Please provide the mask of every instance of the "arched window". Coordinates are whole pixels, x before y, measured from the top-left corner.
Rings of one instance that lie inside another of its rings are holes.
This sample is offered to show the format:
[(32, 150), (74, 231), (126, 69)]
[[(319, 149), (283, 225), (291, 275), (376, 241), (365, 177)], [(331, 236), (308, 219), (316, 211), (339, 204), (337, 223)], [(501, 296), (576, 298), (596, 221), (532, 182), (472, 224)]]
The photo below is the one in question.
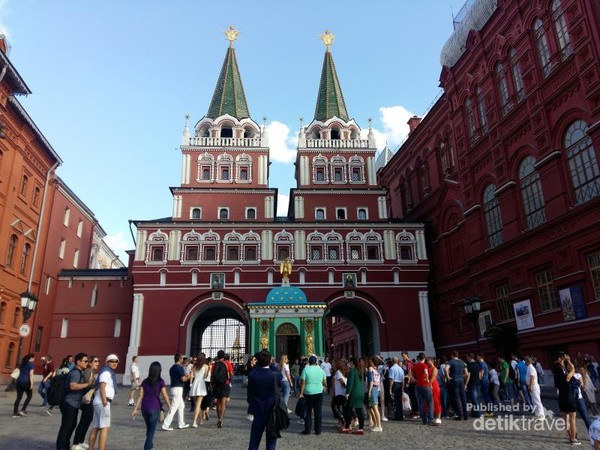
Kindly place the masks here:
[(254, 208), (248, 208), (246, 211), (246, 218), (249, 219), (256, 219), (256, 209)]
[(13, 364), (13, 356), (15, 352), (15, 347), (16, 347), (15, 343), (11, 342), (8, 346), (6, 355), (5, 366), (7, 368), (11, 368), (15, 366), (16, 365), (16, 361), (15, 360)]
[(13, 234), (10, 237), (9, 241), (7, 254), (6, 263), (7, 266), (12, 268), (13, 266), (14, 261), (14, 257), (18, 241), (17, 235)]
[(15, 308), (13, 316), (13, 322), (12, 326), (14, 327), (18, 327), (19, 325), (19, 319), (21, 315), (21, 309), (22, 308), (19, 307)]
[(474, 116), (472, 106), (472, 102), (470, 98), (466, 98), (464, 105), (469, 136), (471, 143), (473, 143), (476, 137), (476, 130)]
[(7, 303), (3, 301), (4, 302), (0, 302), (0, 324), (4, 323), (5, 313), (7, 305)]
[(185, 260), (190, 261), (196, 261), (198, 258), (198, 246), (186, 246), (186, 249)]
[(23, 175), (21, 183), (20, 192), (21, 195), (25, 195), (27, 194), (28, 178), (26, 175)]
[(345, 208), (337, 208), (336, 211), (336, 218), (339, 220), (345, 220), (346, 218), (346, 212)]
[(502, 114), (505, 115), (509, 110), (509, 95), (508, 84), (504, 67), (502, 63), (498, 62), (496, 65), (495, 69), (497, 81), (497, 86)]
[(331, 139), (334, 140), (339, 140), (340, 138), (340, 133), (339, 129), (334, 128), (332, 129), (331, 130)]
[(443, 139), (439, 143), (439, 152), (442, 177), (443, 178), (446, 173), (448, 169), (447, 155), (446, 150), (446, 145)]
[(531, 156), (527, 156), (522, 162), (519, 169), (519, 177), (524, 210), (527, 222), (527, 228), (530, 229), (534, 228), (546, 221), (544, 208), (545, 204), (539, 174), (535, 168), (536, 159)]
[(325, 218), (325, 210), (322, 208), (317, 208), (315, 211), (315, 219), (318, 220), (324, 220)]
[(575, 193), (575, 203), (578, 204), (584, 203), (600, 194), (600, 174), (596, 154), (590, 136), (587, 134), (588, 124), (581, 120), (577, 120), (570, 125), (565, 133), (564, 144), (567, 154), (567, 159), (572, 182)]
[(572, 49), (568, 30), (563, 9), (561, 5), (561, 0), (554, 0), (552, 4), (552, 17), (559, 46), (559, 52), (562, 60), (566, 59), (572, 53)]
[(20, 272), (22, 275), (26, 274), (28, 263), (29, 255), (30, 257), (31, 245), (27, 243), (23, 246), (23, 248), (21, 261)]
[(549, 75), (552, 68), (550, 62), (551, 53), (550, 50), (547, 37), (542, 21), (538, 18), (534, 23), (534, 36), (539, 60), (542, 71), (545, 77)]
[(228, 208), (221, 208), (219, 211), (219, 219), (225, 220), (229, 219), (229, 212)]
[(35, 207), (39, 206), (39, 200), (41, 192), (40, 188), (39, 187), (35, 187), (33, 197), (32, 202)]
[(476, 93), (478, 113), (479, 122), (480, 128), (483, 134), (486, 134), (488, 131), (488, 126), (486, 117), (486, 113), (484, 101), (482, 91), (480, 86), (477, 86)]
[(327, 173), (328, 159), (320, 155), (313, 159), (313, 182), (320, 183), (324, 183), (328, 181)]
[(510, 64), (514, 86), (515, 94), (518, 102), (522, 101), (525, 97), (525, 95), (522, 77), (520, 66), (516, 51), (514, 48), (511, 48), (509, 52)]
[(359, 220), (365, 220), (368, 218), (367, 215), (367, 210), (364, 208), (359, 208), (357, 212), (357, 216)]
[(221, 127), (220, 137), (225, 138), (232, 138), (233, 136), (233, 129), (230, 127), (223, 127), (222, 129)]
[(499, 202), (495, 194), (496, 186), (491, 184), (485, 188), (483, 195), (484, 212), (488, 236), (490, 248), (493, 248), (503, 243), (502, 232), (503, 226), (502, 224), (500, 208)]
[(201, 209), (199, 208), (193, 208), (192, 211), (191, 218), (194, 219), (201, 219)]

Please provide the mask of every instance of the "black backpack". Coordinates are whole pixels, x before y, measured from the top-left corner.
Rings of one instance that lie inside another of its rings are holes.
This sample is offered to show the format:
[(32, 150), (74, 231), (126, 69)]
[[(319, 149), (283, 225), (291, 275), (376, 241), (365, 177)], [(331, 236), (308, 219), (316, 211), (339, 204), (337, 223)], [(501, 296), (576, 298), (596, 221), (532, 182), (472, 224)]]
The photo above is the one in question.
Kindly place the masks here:
[(212, 383), (221, 385), (226, 383), (229, 379), (229, 375), (226, 364), (220, 361), (216, 361), (214, 366), (212, 376)]
[(47, 403), (51, 406), (57, 406), (61, 404), (64, 400), (69, 390), (68, 383), (70, 371), (56, 375), (50, 379), (50, 384), (46, 391)]

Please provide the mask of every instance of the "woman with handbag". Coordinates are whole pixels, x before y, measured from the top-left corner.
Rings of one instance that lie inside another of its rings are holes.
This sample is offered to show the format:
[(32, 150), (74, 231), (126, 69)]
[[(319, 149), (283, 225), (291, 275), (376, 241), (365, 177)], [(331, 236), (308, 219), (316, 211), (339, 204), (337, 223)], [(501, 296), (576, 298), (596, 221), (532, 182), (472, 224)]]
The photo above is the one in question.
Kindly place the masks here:
[(132, 414), (133, 418), (137, 416), (141, 405), (141, 410), (146, 426), (146, 439), (144, 445), (144, 450), (151, 450), (153, 447), (153, 439), (162, 408), (160, 400), (160, 396), (162, 396), (169, 410), (171, 407), (169, 397), (167, 393), (164, 381), (161, 377), (161, 367), (160, 362), (156, 361), (150, 364), (148, 376), (141, 384), (138, 397)]
[(74, 435), (73, 445), (70, 450), (76, 450), (85, 449), (82, 445), (85, 441), (85, 437), (92, 421), (94, 412), (92, 402), (95, 391), (95, 382), (96, 376), (95, 372), (99, 369), (99, 357), (93, 355), (88, 357), (88, 367), (83, 372), (84, 381), (91, 386), (89, 387), (82, 397), (80, 408), (81, 412), (81, 416)]
[[(33, 362), (35, 358), (33, 352), (24, 356), (21, 361), (19, 368), (19, 375), (16, 379), (17, 396), (14, 405), (13, 417), (27, 417), (26, 409), (32, 397), (33, 382), (34, 366)], [(19, 410), (19, 405), (24, 394), (26, 394), (26, 398), (21, 410)]]
[[(267, 350), (263, 350), (256, 355), (257, 359), (257, 363), (255, 367), (248, 376), (248, 391), (249, 411), (254, 417), (251, 428), (250, 440), (248, 450), (258, 450), (263, 433), (265, 432), (270, 414), (276, 404), (275, 392), (281, 385), (282, 377), (281, 372), (274, 373), (270, 368), (271, 354)], [(267, 450), (275, 450), (277, 441), (275, 436), (267, 431), (266, 442), (266, 446)], [(275, 380), (277, 380), (277, 386), (275, 386)]]

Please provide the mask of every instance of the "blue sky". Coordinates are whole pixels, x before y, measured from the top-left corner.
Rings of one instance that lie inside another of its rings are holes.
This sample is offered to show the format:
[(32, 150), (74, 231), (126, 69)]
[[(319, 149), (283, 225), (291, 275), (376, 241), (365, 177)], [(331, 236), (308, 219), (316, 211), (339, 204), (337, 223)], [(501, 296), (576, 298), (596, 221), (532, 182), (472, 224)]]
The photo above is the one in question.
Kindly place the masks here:
[(406, 120), (413, 114), (423, 116), (439, 93), (440, 50), (453, 31), (452, 18), (464, 4), (464, 0), (378, 1), (246, 1), (210, 2), (187, 0), (86, 0), (0, 0), (0, 25), (12, 48), (9, 57), (34, 94), (19, 99), (64, 162), (57, 173), (94, 213), (108, 234), (107, 241), (117, 251), (133, 248), (128, 219), (150, 219), (171, 216), (173, 201), (168, 187), (180, 185), (181, 167), (180, 141), (187, 113), (192, 125), (206, 114), (228, 44), (223, 31), (233, 24), (241, 33), (234, 46), (251, 115), (260, 125), (266, 115), (271, 148), (271, 187), (280, 188), (279, 211), (286, 211), (289, 189), (294, 187), (293, 163), (300, 116), (312, 121), (325, 48), (318, 36), (328, 28), (336, 37), (332, 51), (350, 117), (365, 131), (372, 117), (380, 150), (387, 143), (394, 150), (407, 134)]

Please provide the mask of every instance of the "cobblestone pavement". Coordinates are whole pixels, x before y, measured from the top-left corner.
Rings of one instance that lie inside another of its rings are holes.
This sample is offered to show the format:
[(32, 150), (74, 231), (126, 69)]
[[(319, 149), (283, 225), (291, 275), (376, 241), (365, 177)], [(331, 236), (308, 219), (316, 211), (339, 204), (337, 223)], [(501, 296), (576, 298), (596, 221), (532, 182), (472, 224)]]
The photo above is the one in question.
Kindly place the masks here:
[[(303, 427), (293, 415), (291, 427), (282, 433), (282, 439), (278, 440), (278, 447), (282, 449), (305, 449), (309, 446), (313, 448), (342, 449), (351, 446), (362, 446), (379, 449), (420, 448), (428, 449), (452, 448), (486, 450), (494, 449), (529, 450), (570, 448), (565, 432), (557, 430), (557, 416), (548, 420), (553, 426), (535, 424), (528, 413), (525, 418), (519, 413), (487, 419), (485, 426), (473, 418), (466, 421), (443, 420), (442, 426), (436, 427), (423, 426), (419, 419), (409, 419), (402, 422), (384, 422), (382, 434), (366, 431), (364, 436), (338, 434), (329, 404), (331, 398), (324, 396), (323, 431), (321, 435), (304, 436), (300, 433)], [(190, 428), (168, 432), (157, 430), (154, 442), (155, 450), (170, 449), (194, 449), (199, 448), (214, 449), (225, 446), (230, 450), (247, 448), (250, 431), (250, 423), (246, 418), (246, 391), (237, 380), (232, 388), (232, 399), (228, 406), (223, 428), (217, 430), (214, 410), (209, 421), (195, 429)], [(35, 392), (28, 410), (28, 417), (12, 418), (12, 407), (15, 397), (15, 392), (5, 393), (3, 388), (0, 397), (0, 450), (31, 450), (55, 448), (55, 442), (61, 419), (58, 409), (51, 418), (40, 406), (40, 396)], [(142, 416), (133, 421), (131, 414), (132, 408), (127, 406), (128, 388), (121, 388), (112, 406), (113, 421), (108, 440), (108, 449), (142, 449), (145, 437), (145, 426)], [(589, 449), (589, 440), (583, 422), (579, 419), (578, 427), (582, 448)], [(543, 399), (545, 407), (557, 410), (550, 388)], [(292, 396), (289, 406), (293, 411), (296, 400)], [(186, 421), (191, 423), (192, 415), (186, 410)], [(265, 446), (263, 437), (261, 448)]]

